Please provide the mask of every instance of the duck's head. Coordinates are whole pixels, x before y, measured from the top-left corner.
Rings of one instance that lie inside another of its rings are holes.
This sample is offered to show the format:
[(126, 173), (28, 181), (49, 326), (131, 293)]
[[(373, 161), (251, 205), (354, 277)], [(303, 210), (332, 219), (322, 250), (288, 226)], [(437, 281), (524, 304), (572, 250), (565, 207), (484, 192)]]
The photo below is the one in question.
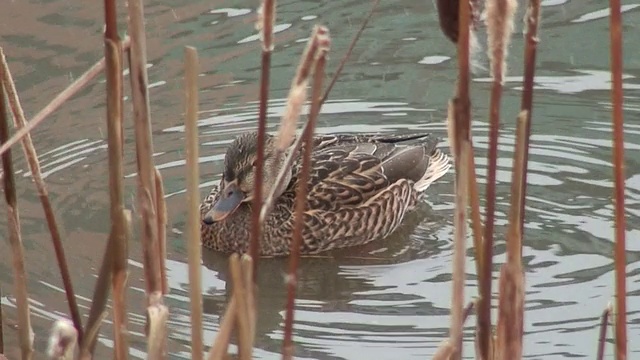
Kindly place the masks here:
[[(257, 132), (250, 132), (239, 136), (231, 143), (227, 149), (224, 162), (224, 168), (220, 186), (221, 192), (218, 198), (202, 220), (207, 224), (211, 224), (217, 221), (222, 221), (239, 208), (241, 204), (251, 202), (254, 197), (254, 188), (256, 179), (257, 151)], [(262, 191), (263, 197), (267, 195), (275, 183), (277, 175), (282, 167), (286, 156), (281, 156), (277, 160), (274, 136), (265, 134), (264, 167), (262, 181), (263, 186)], [(290, 174), (285, 181), (290, 181)]]

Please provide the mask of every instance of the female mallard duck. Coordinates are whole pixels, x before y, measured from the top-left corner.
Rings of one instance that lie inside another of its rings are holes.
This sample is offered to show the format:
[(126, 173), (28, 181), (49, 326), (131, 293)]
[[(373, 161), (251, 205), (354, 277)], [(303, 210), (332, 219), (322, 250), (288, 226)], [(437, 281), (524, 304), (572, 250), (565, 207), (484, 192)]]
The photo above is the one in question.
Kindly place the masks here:
[[(449, 157), (436, 148), (438, 140), (429, 134), (406, 135), (316, 135), (314, 143), (301, 249), (302, 254), (318, 253), (327, 250), (364, 244), (387, 236), (400, 225), (406, 213), (414, 209), (421, 194), (450, 169)], [(227, 149), (222, 177), (219, 187), (215, 185), (201, 205), (201, 234), (203, 246), (221, 252), (247, 252), (250, 240), (251, 202), (254, 183), (254, 167), (256, 156), (257, 133), (251, 132), (237, 137)], [(288, 185), (276, 198), (272, 212), (265, 221), (260, 244), (260, 255), (265, 256), (288, 256), (294, 221), (294, 202), (301, 162), (301, 155), (292, 168)], [(265, 142), (265, 168), (263, 182), (266, 194), (275, 182), (275, 176), (283, 166), (284, 156), (277, 160), (275, 155), (275, 138), (267, 134)]]

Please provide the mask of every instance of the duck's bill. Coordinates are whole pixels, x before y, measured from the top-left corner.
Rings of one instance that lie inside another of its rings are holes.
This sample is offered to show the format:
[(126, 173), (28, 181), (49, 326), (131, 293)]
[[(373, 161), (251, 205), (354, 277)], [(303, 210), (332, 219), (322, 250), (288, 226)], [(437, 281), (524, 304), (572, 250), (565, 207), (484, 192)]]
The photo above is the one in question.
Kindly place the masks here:
[(244, 194), (235, 183), (229, 183), (223, 190), (219, 199), (213, 206), (205, 216), (203, 220), (206, 224), (211, 224), (215, 222), (224, 220), (238, 208), (245, 198)]

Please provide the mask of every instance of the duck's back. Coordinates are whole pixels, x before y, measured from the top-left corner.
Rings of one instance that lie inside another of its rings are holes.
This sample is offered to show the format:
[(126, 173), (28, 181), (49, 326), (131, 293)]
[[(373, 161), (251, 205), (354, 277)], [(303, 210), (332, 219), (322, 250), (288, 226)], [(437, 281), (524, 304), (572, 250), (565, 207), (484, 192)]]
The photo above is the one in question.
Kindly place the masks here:
[[(401, 179), (408, 180), (412, 185), (421, 181), (433, 161), (433, 155), (438, 151), (436, 147), (438, 139), (427, 134), (390, 136), (378, 135), (322, 135), (315, 138), (314, 149), (312, 156), (312, 166), (308, 191), (308, 210), (336, 210), (345, 206), (350, 207), (359, 206), (366, 203), (369, 199)], [(301, 161), (299, 161), (294, 172), (294, 179), (296, 179), (301, 167)], [(296, 188), (292, 185), (291, 190)]]

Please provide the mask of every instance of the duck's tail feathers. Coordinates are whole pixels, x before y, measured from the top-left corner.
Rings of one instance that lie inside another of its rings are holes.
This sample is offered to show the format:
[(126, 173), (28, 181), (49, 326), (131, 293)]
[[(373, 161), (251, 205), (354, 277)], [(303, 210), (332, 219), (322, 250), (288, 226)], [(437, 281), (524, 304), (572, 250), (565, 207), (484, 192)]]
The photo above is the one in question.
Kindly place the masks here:
[(444, 153), (439, 149), (435, 149), (430, 157), (428, 166), (424, 174), (414, 185), (414, 189), (418, 192), (423, 192), (434, 182), (446, 174), (451, 167), (449, 156)]

